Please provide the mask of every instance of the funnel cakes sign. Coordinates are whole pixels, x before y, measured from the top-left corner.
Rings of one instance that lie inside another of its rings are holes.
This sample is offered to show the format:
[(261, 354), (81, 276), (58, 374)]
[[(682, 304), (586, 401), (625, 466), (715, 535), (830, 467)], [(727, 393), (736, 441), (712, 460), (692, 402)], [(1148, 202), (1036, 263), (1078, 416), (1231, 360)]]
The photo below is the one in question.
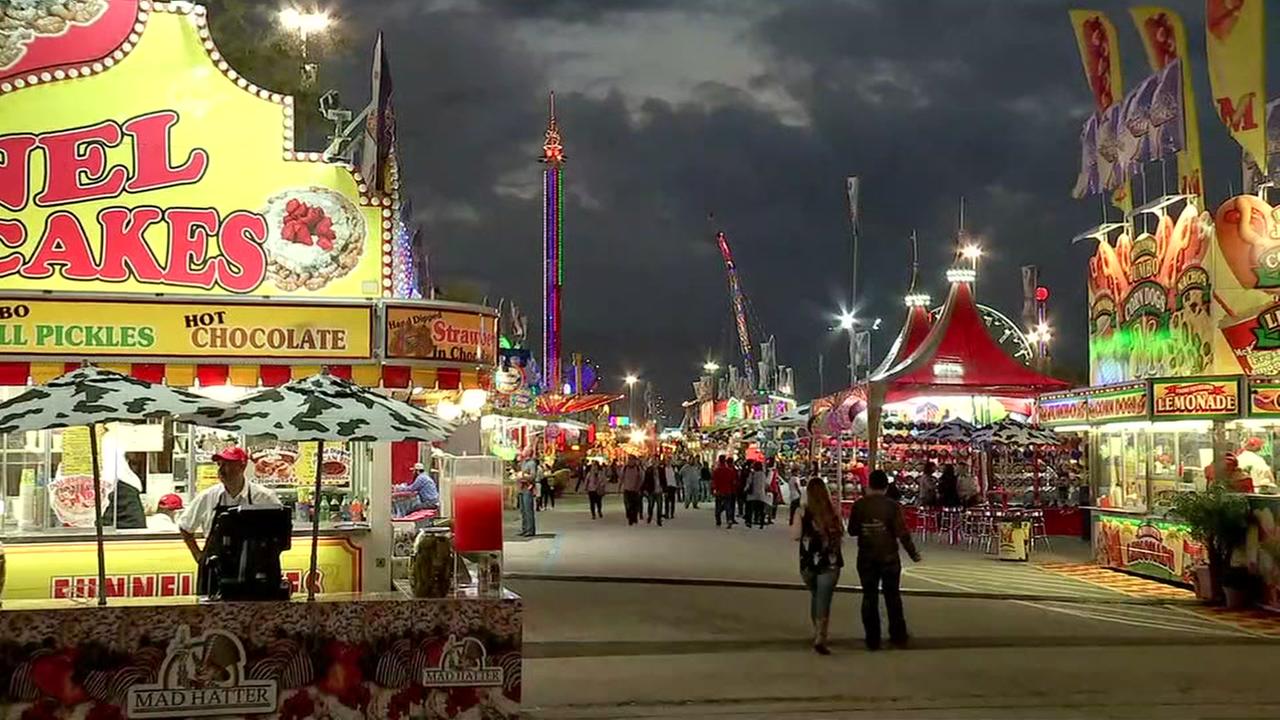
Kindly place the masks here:
[(382, 297), (389, 269), (383, 248), (390, 230), (390, 198), (373, 197), (351, 167), (321, 161), (319, 154), (293, 151), (293, 99), (255, 86), (226, 63), (212, 42), (202, 6), (108, 0), (14, 0), (0, 4), (0, 290), (160, 292), (348, 297)]

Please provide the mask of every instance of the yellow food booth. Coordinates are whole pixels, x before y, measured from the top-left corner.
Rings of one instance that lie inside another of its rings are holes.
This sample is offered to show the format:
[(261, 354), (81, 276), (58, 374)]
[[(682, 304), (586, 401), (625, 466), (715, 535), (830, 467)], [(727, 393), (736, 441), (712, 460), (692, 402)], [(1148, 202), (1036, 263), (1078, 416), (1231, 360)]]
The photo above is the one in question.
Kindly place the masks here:
[[(0, 401), (87, 363), (227, 401), (327, 369), (331, 374), (408, 399), (488, 387), (497, 354), (497, 312), (481, 306), (422, 300), (406, 241), (393, 157), (377, 157), (370, 175), (294, 147), (294, 99), (257, 86), (230, 66), (213, 42), (203, 6), (138, 0), (68, 2), (0, 57), (0, 172)], [(0, 435), (0, 539), (4, 547), (0, 623), (0, 676), (14, 679), (0, 690), (0, 716), (185, 717), (196, 715), (404, 717), (445, 701), (495, 717), (517, 717), (519, 704), (520, 600), (510, 593), (416, 601), (392, 588), (391, 488), (393, 449), (389, 443), (326, 443), (320, 458), (314, 445), (234, 436), (169, 420), (98, 428), (103, 471), (106, 588), (98, 587), (87, 428)], [(310, 512), (320, 515), (318, 602), (204, 603), (193, 597), (195, 567), (174, 526), (172, 507), (218, 481), (211, 455), (230, 441), (250, 451), (249, 478), (274, 489), (286, 506), (296, 508), (294, 545), (280, 557), (285, 577), (300, 591), (308, 566)], [(198, 679), (177, 669), (215, 667), (215, 677)], [(320, 498), (308, 487), (319, 463), (323, 477)], [(106, 593), (106, 608), (87, 601)]]

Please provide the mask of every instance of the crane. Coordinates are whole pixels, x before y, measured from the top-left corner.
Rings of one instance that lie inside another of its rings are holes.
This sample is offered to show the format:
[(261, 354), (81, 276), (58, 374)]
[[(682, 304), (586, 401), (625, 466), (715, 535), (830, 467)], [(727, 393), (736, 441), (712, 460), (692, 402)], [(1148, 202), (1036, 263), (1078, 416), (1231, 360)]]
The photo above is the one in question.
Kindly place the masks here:
[(722, 230), (716, 234), (716, 241), (725, 264), (731, 307), (734, 317), (744, 370), (748, 377), (755, 377), (755, 366), (748, 326), (746, 299), (742, 291), (737, 271), (726, 235)]

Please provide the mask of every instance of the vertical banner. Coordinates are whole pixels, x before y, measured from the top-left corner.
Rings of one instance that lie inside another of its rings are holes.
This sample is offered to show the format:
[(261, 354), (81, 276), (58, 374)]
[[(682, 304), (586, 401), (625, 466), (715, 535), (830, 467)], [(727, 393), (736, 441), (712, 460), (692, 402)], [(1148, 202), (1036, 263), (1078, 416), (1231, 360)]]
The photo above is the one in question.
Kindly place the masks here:
[(849, 213), (851, 232), (851, 287), (850, 312), (856, 311), (858, 299), (857, 295), (858, 275), (858, 250), (859, 230), (858, 226), (859, 216), (859, 178), (855, 176), (846, 177), (846, 190), (849, 208)]
[(1265, 178), (1267, 172), (1266, 141), (1264, 106), (1266, 101), (1265, 66), (1264, 0), (1206, 0), (1206, 48), (1211, 90), (1218, 115), (1233, 137), (1256, 162)]
[(1185, 27), (1179, 15), (1163, 7), (1144, 6), (1131, 8), (1131, 16), (1143, 41), (1149, 64), (1153, 71), (1161, 71), (1174, 61), (1181, 61), (1182, 96), (1184, 116), (1185, 147), (1177, 156), (1179, 180), (1177, 189), (1180, 194), (1195, 195), (1200, 199), (1199, 206), (1203, 208), (1203, 179), (1197, 109), (1194, 97), (1191, 67)]
[[(1099, 114), (1105, 113), (1120, 101), (1123, 85), (1119, 54), (1118, 40), (1114, 26), (1104, 13), (1092, 10), (1069, 10), (1069, 16), (1076, 38), (1087, 82), (1094, 96), (1096, 109)], [(1132, 199), (1128, 181), (1119, 185), (1112, 194), (1112, 203), (1127, 214), (1132, 210)], [(1104, 119), (1099, 128), (1098, 142), (1100, 154), (1111, 154), (1103, 138), (1114, 136), (1103, 132)], [(1106, 171), (1100, 166), (1099, 170), (1105, 187)]]
[(1039, 276), (1038, 265), (1026, 265), (1021, 268), (1022, 283), (1024, 298), (1022, 313), (1022, 319), (1025, 327), (1034, 328), (1039, 320), (1036, 292), (1039, 282)]
[(379, 32), (375, 44), (371, 75), (372, 108), (366, 120), (364, 141), (361, 156), (361, 173), (372, 191), (388, 195), (392, 189), (389, 176), (392, 155), (395, 151), (396, 126), (392, 100), (393, 88), (389, 65), (383, 46), (383, 34)]

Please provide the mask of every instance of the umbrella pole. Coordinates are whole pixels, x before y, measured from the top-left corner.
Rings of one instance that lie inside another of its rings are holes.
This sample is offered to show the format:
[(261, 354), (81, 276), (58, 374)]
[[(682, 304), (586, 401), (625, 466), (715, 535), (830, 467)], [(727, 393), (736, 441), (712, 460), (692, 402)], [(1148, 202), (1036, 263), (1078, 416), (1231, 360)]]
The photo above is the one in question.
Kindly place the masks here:
[(308, 603), (315, 600), (315, 590), (318, 567), (318, 559), (319, 509), (323, 461), (324, 441), (317, 441), (315, 468), (315, 478), (314, 493), (312, 503), (312, 524), (309, 571), (307, 577)]
[(102, 486), (100, 475), (100, 471), (96, 429), (95, 425), (91, 423), (88, 427), (89, 435), (89, 446), (94, 486), (95, 530), (97, 565), (97, 604), (104, 607), (107, 603), (107, 592), (103, 530)]

